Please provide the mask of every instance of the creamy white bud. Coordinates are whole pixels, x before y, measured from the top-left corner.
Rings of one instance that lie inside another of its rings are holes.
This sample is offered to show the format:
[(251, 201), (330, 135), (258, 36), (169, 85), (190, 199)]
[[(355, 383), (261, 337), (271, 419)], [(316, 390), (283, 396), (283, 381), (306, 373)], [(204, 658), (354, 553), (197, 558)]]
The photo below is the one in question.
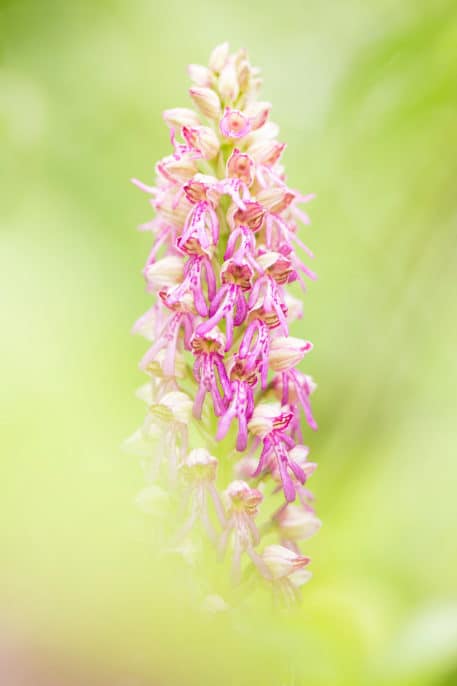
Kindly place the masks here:
[(239, 87), (237, 74), (233, 62), (228, 62), (222, 69), (218, 82), (218, 88), (222, 99), (226, 104), (230, 104), (236, 101), (239, 93)]
[(321, 522), (311, 510), (308, 510), (301, 506), (289, 505), (280, 512), (276, 519), (282, 535), (284, 539), (292, 541), (299, 541), (308, 539), (316, 533), (322, 526)]
[(197, 113), (195, 111), (188, 108), (173, 108), (164, 111), (163, 117), (168, 126), (174, 126), (178, 127), (187, 126), (197, 126), (201, 123)]
[(184, 260), (178, 256), (170, 255), (163, 258), (154, 263), (147, 266), (145, 270), (145, 278), (150, 286), (157, 289), (174, 286), (182, 281), (184, 274)]
[(240, 87), (241, 92), (245, 92), (249, 89), (251, 77), (253, 70), (249, 62), (247, 53), (246, 49), (242, 48), (238, 50), (234, 57), (234, 61), (236, 68), (238, 78), (238, 82)]
[(309, 558), (299, 555), (293, 551), (281, 545), (270, 545), (263, 551), (263, 559), (274, 579), (278, 579), (283, 578), (295, 573), (309, 563)]
[(249, 431), (254, 434), (262, 438), (273, 430), (274, 419), (281, 413), (281, 406), (279, 402), (274, 402), (272, 403), (260, 403), (255, 407), (253, 415), (248, 425)]
[(209, 68), (214, 72), (219, 73), (224, 66), (229, 54), (229, 45), (227, 41), (215, 47), (211, 53), (209, 60)]
[(248, 60), (244, 60), (239, 63), (237, 71), (239, 87), (241, 92), (247, 92), (251, 84), (251, 69)]
[(205, 87), (211, 87), (214, 81), (214, 77), (211, 71), (206, 67), (201, 65), (193, 64), (189, 64), (188, 69), (189, 76), (191, 80), (196, 86)]
[(158, 163), (157, 170), (160, 174), (162, 170), (165, 175), (177, 181), (185, 181), (189, 180), (197, 173), (198, 169), (195, 161), (184, 156), (176, 160), (173, 156), (169, 156)]
[(214, 91), (209, 88), (196, 87), (190, 89), (189, 93), (194, 102), (202, 114), (210, 119), (218, 119), (221, 113), (221, 104), (218, 96)]
[(269, 362), (270, 368), (276, 372), (282, 372), (294, 367), (303, 359), (304, 355), (312, 349), (312, 344), (308, 341), (292, 337), (277, 337), (271, 341), (270, 347)]

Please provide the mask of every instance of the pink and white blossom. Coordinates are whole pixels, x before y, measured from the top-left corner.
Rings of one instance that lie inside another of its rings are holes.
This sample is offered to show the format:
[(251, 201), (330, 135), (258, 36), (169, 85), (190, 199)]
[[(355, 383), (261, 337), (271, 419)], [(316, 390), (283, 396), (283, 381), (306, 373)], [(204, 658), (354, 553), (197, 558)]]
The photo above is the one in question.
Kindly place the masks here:
[[(316, 385), (298, 366), (313, 347), (310, 341), (288, 335), (290, 326), (303, 317), (303, 303), (289, 292), (289, 285), (296, 281), (305, 289), (305, 280), (316, 276), (307, 263), (314, 256), (298, 236), (299, 226), (309, 224), (308, 215), (299, 207), (313, 198), (289, 187), (282, 162), (285, 144), (277, 139), (279, 128), (270, 120), (271, 104), (257, 99), (260, 71), (250, 65), (245, 49), (231, 54), (227, 42), (214, 48), (207, 66), (190, 64), (190, 96), (196, 109), (170, 108), (162, 115), (168, 127), (172, 151), (155, 165), (156, 182), (133, 181), (148, 197), (156, 215), (139, 228), (152, 234), (153, 243), (143, 271), (147, 292), (156, 300), (133, 328), (151, 343), (139, 366), (150, 378), (139, 394), (149, 408), (143, 425), (129, 440), (129, 449), (137, 449), (143, 459), (149, 457), (154, 469), (147, 470), (149, 484), (137, 499), (144, 511), (153, 512), (163, 503), (181, 502), (180, 512), (188, 513), (175, 535), (173, 551), (188, 545), (200, 525), (222, 555), (230, 550), (233, 581), (239, 582), (249, 565), (287, 599), (295, 597), (297, 588), (309, 579), (308, 559), (298, 546), (320, 528), (306, 483), (317, 465), (308, 461), (308, 448), (304, 445), (302, 416), (312, 429), (318, 428), (309, 402)], [(278, 544), (264, 545), (262, 531), (274, 533)], [(224, 482), (229, 472), (236, 481)], [(264, 502), (272, 498), (273, 508)]]

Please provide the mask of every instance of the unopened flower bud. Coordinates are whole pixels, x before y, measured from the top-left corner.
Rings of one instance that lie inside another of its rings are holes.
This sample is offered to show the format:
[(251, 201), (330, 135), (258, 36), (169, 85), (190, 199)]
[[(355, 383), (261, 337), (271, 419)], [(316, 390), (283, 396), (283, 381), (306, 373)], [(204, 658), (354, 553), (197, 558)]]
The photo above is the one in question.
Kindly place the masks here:
[(202, 114), (210, 119), (216, 119), (220, 116), (221, 108), (219, 97), (214, 91), (209, 88), (201, 87), (192, 87), (189, 92), (194, 102)]
[(250, 88), (251, 84), (251, 69), (248, 60), (243, 60), (239, 62), (237, 70), (238, 76), (238, 80), (240, 91), (243, 93), (247, 92)]
[(186, 181), (192, 178), (198, 170), (195, 161), (186, 156), (183, 156), (179, 158), (175, 158), (174, 156), (169, 156), (158, 163), (156, 169), (160, 173), (167, 179), (182, 182)]
[(294, 367), (303, 359), (304, 355), (313, 348), (311, 342), (292, 337), (277, 337), (272, 340), (270, 345), (269, 364), (271, 369), (276, 372), (282, 372)]
[(291, 575), (310, 563), (310, 558), (299, 555), (293, 551), (281, 545), (270, 545), (263, 551), (263, 559), (274, 579), (280, 579)]
[(218, 89), (223, 102), (227, 103), (231, 103), (235, 102), (238, 96), (239, 92), (238, 76), (237, 75), (234, 64), (231, 62), (227, 62), (221, 71), (218, 82)]
[(249, 90), (251, 77), (253, 70), (249, 62), (247, 52), (243, 47), (236, 53), (234, 57), (234, 61), (236, 68), (240, 90), (241, 92), (245, 93)]
[(246, 48), (239, 48), (235, 54), (234, 53), (233, 59), (237, 69), (239, 69), (242, 64), (246, 62), (248, 62), (248, 54)]
[(311, 509), (306, 509), (302, 506), (290, 505), (280, 510), (275, 519), (280, 529), (282, 538), (289, 541), (300, 541), (305, 540), (311, 537), (321, 528), (322, 524)]
[(209, 67), (213, 72), (218, 73), (222, 70), (227, 60), (229, 53), (229, 46), (228, 42), (225, 42), (215, 47), (211, 53), (209, 60)]
[(152, 288), (156, 289), (173, 286), (182, 281), (184, 273), (184, 263), (182, 258), (174, 255), (169, 255), (146, 267), (145, 272), (145, 277), (147, 282)]
[(174, 108), (163, 111), (163, 117), (168, 126), (172, 127), (193, 126), (197, 126), (201, 124), (198, 114), (195, 111), (188, 108)]
[(188, 69), (188, 73), (191, 80), (196, 86), (201, 87), (211, 87), (214, 82), (214, 77), (210, 69), (204, 66), (196, 64), (189, 64)]
[(288, 425), (292, 419), (292, 415), (289, 411), (282, 409), (280, 403), (275, 402), (271, 403), (260, 403), (255, 407), (253, 415), (248, 425), (249, 430), (255, 435), (263, 438), (275, 430), (284, 430)]

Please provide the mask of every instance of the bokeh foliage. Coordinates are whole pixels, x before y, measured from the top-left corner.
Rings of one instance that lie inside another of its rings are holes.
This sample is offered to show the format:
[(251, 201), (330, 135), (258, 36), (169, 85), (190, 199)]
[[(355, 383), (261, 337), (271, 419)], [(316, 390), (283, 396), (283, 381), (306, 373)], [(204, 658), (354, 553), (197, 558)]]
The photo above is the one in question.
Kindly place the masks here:
[[(112, 683), (127, 684), (127, 674), (154, 684), (213, 684), (450, 686), (457, 680), (456, 412), (456, 344), (457, 6), (454, 1), (332, 0), (232, 3), (99, 0), (65, 2), (9, 0), (0, 4), (1, 57), (0, 76), (2, 315), (2, 461), (0, 603), (5, 626), (56, 660), (70, 659), (116, 676)], [(313, 403), (321, 430), (308, 438), (319, 469), (312, 482), (324, 528), (308, 545), (314, 577), (297, 612), (283, 615), (260, 602), (256, 612), (235, 610), (210, 618), (191, 604), (196, 575), (179, 558), (158, 560), (153, 545), (155, 524), (136, 511), (132, 502), (143, 481), (137, 461), (121, 453), (119, 445), (142, 420), (143, 407), (132, 395), (142, 376), (135, 370), (145, 342), (129, 337), (131, 323), (147, 306), (140, 273), (150, 240), (133, 228), (150, 216), (146, 200), (128, 181), (132, 175), (150, 182), (155, 160), (169, 149), (168, 137), (160, 115), (164, 108), (188, 104), (186, 63), (205, 61), (212, 46), (227, 38), (234, 48), (245, 45), (265, 76), (264, 97), (274, 103), (273, 115), (288, 146), (285, 158), (292, 186), (318, 193), (310, 209), (314, 225), (301, 235), (314, 250), (319, 278), (306, 295), (305, 320), (294, 330), (316, 344), (306, 368), (320, 384)]]

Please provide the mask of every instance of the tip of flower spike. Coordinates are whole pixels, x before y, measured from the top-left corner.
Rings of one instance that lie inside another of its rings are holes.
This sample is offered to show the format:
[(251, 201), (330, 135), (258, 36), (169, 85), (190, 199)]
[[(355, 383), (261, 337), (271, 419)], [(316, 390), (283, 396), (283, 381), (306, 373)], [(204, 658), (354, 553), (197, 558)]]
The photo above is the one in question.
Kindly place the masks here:
[(221, 71), (225, 64), (229, 55), (229, 43), (226, 41), (216, 46), (211, 53), (209, 60), (209, 67), (213, 72), (218, 73)]

